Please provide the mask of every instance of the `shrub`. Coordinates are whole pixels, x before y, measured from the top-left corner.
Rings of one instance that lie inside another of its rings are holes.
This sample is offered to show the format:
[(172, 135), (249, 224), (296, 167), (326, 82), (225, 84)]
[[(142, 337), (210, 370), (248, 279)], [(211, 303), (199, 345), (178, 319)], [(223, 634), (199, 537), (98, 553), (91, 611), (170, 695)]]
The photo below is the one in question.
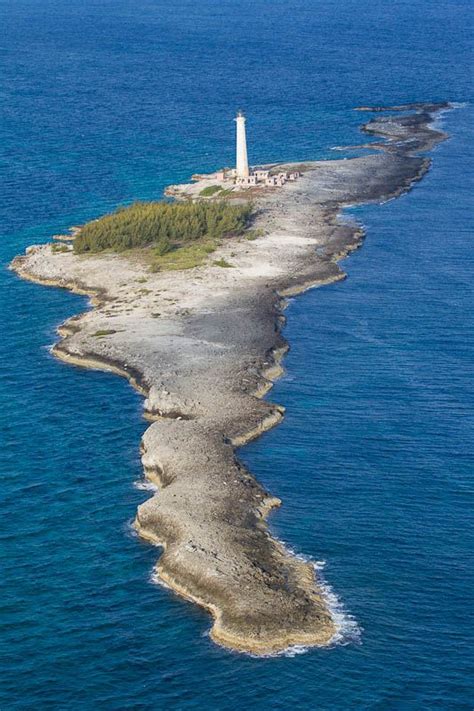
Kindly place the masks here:
[(265, 232), (262, 228), (257, 228), (259, 229), (254, 229), (248, 230), (245, 234), (245, 238), (250, 241), (256, 240), (258, 237), (262, 236), (266, 233)]
[(162, 256), (171, 250), (172, 246), (170, 241), (168, 237), (163, 236), (159, 240), (154, 248), (154, 251), (157, 256)]
[(62, 243), (54, 243), (51, 245), (51, 249), (54, 254), (59, 253), (64, 253), (69, 251), (69, 250), (68, 246)]

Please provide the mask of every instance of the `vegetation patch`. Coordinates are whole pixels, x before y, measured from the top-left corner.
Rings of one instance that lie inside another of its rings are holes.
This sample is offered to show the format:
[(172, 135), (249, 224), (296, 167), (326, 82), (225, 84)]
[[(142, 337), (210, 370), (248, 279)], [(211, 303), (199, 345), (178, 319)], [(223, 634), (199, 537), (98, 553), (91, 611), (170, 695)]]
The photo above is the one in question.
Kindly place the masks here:
[(212, 263), (216, 266), (226, 268), (233, 268), (234, 266), (223, 258), (216, 260)]
[(264, 236), (265, 232), (262, 228), (257, 228), (259, 229), (252, 229), (248, 230), (245, 234), (245, 239), (251, 241), (255, 240), (259, 237)]
[(214, 195), (220, 192), (224, 189), (221, 186), (217, 185), (212, 185), (207, 187), (200, 191), (200, 196), (205, 197), (209, 197)]
[(153, 248), (155, 257), (159, 259), (173, 253), (190, 248), (200, 241), (217, 240), (227, 236), (243, 234), (250, 223), (252, 208), (251, 203), (239, 204), (231, 204), (223, 200), (184, 203), (150, 202), (138, 202), (126, 208), (120, 208), (113, 213), (86, 224), (81, 230), (74, 242), (74, 251), (79, 254), (100, 252), (106, 250), (118, 252), (136, 248)]
[(105, 329), (103, 330), (99, 330), (92, 334), (93, 337), (101, 337), (109, 335), (115, 334), (117, 331), (113, 329)]
[(54, 254), (59, 253), (63, 253), (68, 252), (70, 251), (67, 245), (60, 243), (53, 243), (51, 246), (51, 250)]
[(209, 254), (213, 253), (216, 249), (216, 245), (215, 241), (209, 240), (204, 240), (188, 246), (177, 247), (171, 251), (163, 255), (156, 251), (150, 267), (151, 272), (188, 269), (202, 265)]

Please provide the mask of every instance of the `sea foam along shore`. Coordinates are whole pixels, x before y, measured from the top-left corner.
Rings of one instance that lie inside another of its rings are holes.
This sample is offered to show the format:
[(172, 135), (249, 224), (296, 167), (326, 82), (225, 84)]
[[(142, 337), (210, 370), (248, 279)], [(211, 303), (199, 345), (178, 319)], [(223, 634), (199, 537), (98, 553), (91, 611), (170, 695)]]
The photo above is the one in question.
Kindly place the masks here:
[(94, 309), (68, 320), (60, 329), (62, 339), (52, 351), (68, 363), (109, 370), (125, 376), (145, 395), (145, 413), (152, 422), (144, 434), (141, 447), (145, 476), (161, 488), (138, 508), (135, 527), (141, 536), (164, 547), (156, 571), (174, 591), (208, 609), (215, 620), (210, 635), (222, 645), (254, 654), (274, 653), (295, 645), (327, 645), (338, 630), (323, 586), (318, 581), (312, 564), (294, 555), (270, 535), (266, 522), (269, 511), (281, 502), (268, 494), (238, 460), (234, 449), (282, 420), (283, 408), (261, 399), (281, 370), (279, 362), (287, 345), (281, 335), (281, 300), (309, 288), (345, 277), (336, 262), (362, 243), (362, 230), (337, 217), (344, 205), (389, 199), (405, 191), (428, 170), (430, 162), (423, 154), (446, 137), (430, 125), (437, 111), (448, 108), (447, 104), (418, 105), (398, 108), (396, 115), (378, 116), (367, 123), (363, 130), (379, 139), (365, 156), (347, 160), (306, 163), (302, 179), (258, 198), (256, 224), (265, 234), (252, 241), (237, 239), (226, 241), (212, 257), (227, 260), (234, 268), (223, 269), (211, 263), (182, 272), (149, 274), (145, 266), (122, 255), (78, 256), (71, 252), (53, 251), (50, 245), (35, 246), (11, 265), (22, 278), (94, 295)]

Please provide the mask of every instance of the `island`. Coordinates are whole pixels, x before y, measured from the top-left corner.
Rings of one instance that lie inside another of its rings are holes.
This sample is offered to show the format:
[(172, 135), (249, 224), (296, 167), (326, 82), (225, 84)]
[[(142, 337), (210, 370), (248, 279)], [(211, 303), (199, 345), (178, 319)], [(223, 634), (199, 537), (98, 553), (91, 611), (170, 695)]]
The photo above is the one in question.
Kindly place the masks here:
[[(28, 247), (25, 254), (14, 259), (11, 266), (21, 278), (91, 296), (91, 309), (69, 319), (59, 327), (60, 340), (51, 351), (68, 364), (111, 371), (125, 377), (144, 395), (144, 416), (150, 423), (140, 443), (144, 475), (157, 489), (138, 509), (134, 526), (141, 537), (162, 549), (156, 568), (160, 580), (180, 595), (207, 609), (214, 619), (210, 637), (225, 647), (257, 655), (275, 654), (293, 645), (328, 645), (338, 634), (337, 623), (312, 565), (291, 552), (269, 532), (267, 514), (281, 503), (239, 462), (238, 449), (282, 420), (284, 408), (264, 398), (282, 371), (281, 361), (288, 346), (282, 335), (286, 298), (345, 277), (338, 262), (363, 243), (361, 226), (340, 216), (344, 206), (389, 200), (408, 190), (431, 166), (427, 153), (447, 136), (432, 125), (437, 112), (449, 108), (447, 102), (388, 107), (361, 107), (376, 114), (362, 129), (371, 138), (358, 158), (260, 166), (260, 178), (252, 171), (240, 176), (224, 170), (169, 189), (176, 203), (138, 203), (75, 229), (66, 240), (57, 235), (52, 243)], [(240, 171), (247, 171), (240, 122)]]

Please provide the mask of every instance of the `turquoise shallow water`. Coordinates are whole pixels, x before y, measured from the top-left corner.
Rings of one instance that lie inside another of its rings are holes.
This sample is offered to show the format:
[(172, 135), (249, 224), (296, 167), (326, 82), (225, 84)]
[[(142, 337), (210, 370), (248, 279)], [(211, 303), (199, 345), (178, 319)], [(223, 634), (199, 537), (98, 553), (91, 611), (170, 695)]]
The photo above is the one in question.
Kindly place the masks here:
[(133, 485), (142, 476), (137, 447), (144, 428), (140, 397), (120, 378), (64, 366), (50, 357), (48, 349), (60, 321), (86, 307), (86, 299), (20, 281), (5, 269), (10, 259), (29, 244), (132, 198), (159, 197), (164, 185), (233, 159), (232, 117), (238, 104), (247, 109), (253, 160), (339, 157), (330, 147), (360, 141), (353, 105), (427, 99), (469, 101), (469, 3), (428, 2), (279, 2), (160, 2), (34, 0), (0, 1), (3, 68), (0, 87), (7, 107), (1, 126), (1, 372), (0, 623), (1, 709), (223, 709), (257, 707), (320, 709), (472, 709), (472, 506), (473, 376), (471, 183), (472, 109), (467, 105), (442, 117), (452, 138), (433, 153), (433, 170), (409, 195), (387, 204), (348, 211), (368, 228), (364, 248), (345, 261), (348, 281), (307, 293), (289, 304), (286, 334), (292, 348), (285, 362), (287, 372), (269, 396), (288, 407), (283, 424), (243, 450), (240, 455), (260, 480), (285, 503), (270, 521), (277, 536), (316, 561), (325, 561), (324, 577), (346, 609), (347, 637), (334, 648), (262, 660), (229, 653), (210, 643), (208, 615), (149, 582), (156, 551), (135, 539), (128, 524), (147, 492)]

